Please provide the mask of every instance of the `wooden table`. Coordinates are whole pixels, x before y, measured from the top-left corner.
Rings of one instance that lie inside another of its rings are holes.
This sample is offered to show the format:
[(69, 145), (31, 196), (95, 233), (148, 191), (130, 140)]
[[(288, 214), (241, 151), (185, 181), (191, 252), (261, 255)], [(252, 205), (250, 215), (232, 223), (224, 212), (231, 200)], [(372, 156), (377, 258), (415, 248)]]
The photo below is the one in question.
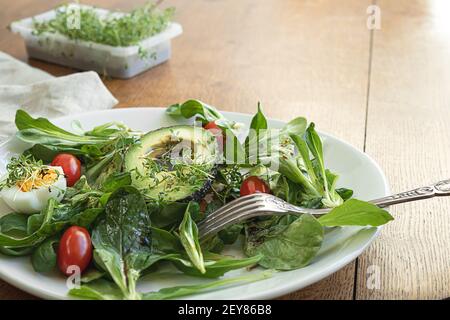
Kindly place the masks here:
[[(347, 141), (375, 158), (386, 173), (394, 192), (450, 177), (450, 26), (448, 1), (380, 0), (376, 3), (381, 10), (381, 30), (369, 30), (366, 25), (368, 6), (372, 4), (370, 0), (282, 0), (185, 0), (165, 2), (178, 8), (176, 19), (184, 26), (184, 35), (174, 41), (173, 56), (169, 62), (130, 80), (105, 79), (105, 84), (120, 101), (119, 107), (136, 106), (164, 106), (191, 98), (198, 98), (227, 111), (254, 112), (258, 101), (262, 102), (267, 116), (287, 120), (298, 114), (315, 120), (319, 128)], [(384, 229), (381, 236), (355, 261), (333, 275), (307, 288), (283, 297), (283, 299), (442, 299), (450, 296), (450, 199), (444, 198), (397, 206), (391, 210), (396, 219)], [(59, 0), (38, 1), (32, 0), (0, 1), (0, 49), (22, 60), (28, 61), (22, 40), (4, 28), (9, 22), (45, 11), (58, 4)], [(145, 1), (103, 0), (85, 0), (100, 7), (129, 9)], [(0, 281), (0, 298), (27, 299), (31, 296)], [(69, 74), (72, 70), (30, 59), (29, 63), (56, 75)], [(367, 282), (373, 269), (374, 265), (380, 276), (380, 287), (375, 289), (368, 288)]]

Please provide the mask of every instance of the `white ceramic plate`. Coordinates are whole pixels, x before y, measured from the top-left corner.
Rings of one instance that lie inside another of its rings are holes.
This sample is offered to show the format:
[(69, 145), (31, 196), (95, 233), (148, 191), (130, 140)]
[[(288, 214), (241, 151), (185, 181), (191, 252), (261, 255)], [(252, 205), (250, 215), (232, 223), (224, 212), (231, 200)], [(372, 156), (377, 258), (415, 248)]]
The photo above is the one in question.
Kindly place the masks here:
[[(268, 279), (249, 284), (235, 285), (216, 291), (188, 297), (190, 299), (271, 299), (298, 290), (318, 281), (337, 271), (356, 258), (375, 238), (380, 229), (374, 228), (337, 228), (327, 232), (323, 246), (319, 254), (310, 265), (304, 268), (287, 272), (278, 272)], [(389, 191), (386, 179), (381, 169), (370, 157), (344, 142), (327, 134), (321, 134), (324, 140), (324, 151), (326, 166), (340, 175), (339, 185), (353, 189), (355, 198), (368, 200), (387, 195)], [(0, 277), (15, 286), (36, 296), (51, 299), (68, 299), (65, 278), (56, 272), (49, 275), (42, 275), (33, 271), (28, 257), (15, 258), (0, 255)], [(69, 130), (73, 120), (79, 120), (85, 129), (111, 121), (121, 121), (134, 129), (146, 131), (181, 123), (165, 115), (163, 108), (131, 108), (93, 112), (75, 116), (65, 117), (54, 120), (55, 123)], [(176, 285), (197, 283), (208, 280), (169, 273), (167, 271), (144, 277), (140, 282), (138, 288), (142, 293)], [(14, 154), (23, 151), (27, 146), (14, 138), (0, 146), (0, 173), (4, 173), (6, 161)], [(225, 116), (233, 120), (249, 124), (252, 115), (224, 112)], [(236, 270), (226, 274), (225, 278), (249, 273), (245, 270)], [(271, 128), (280, 128), (284, 122), (270, 119), (269, 124)], [(8, 213), (9, 209), (0, 200), (0, 215)], [(239, 251), (232, 247), (229, 252), (236, 255)], [(257, 267), (252, 273), (262, 272)]]

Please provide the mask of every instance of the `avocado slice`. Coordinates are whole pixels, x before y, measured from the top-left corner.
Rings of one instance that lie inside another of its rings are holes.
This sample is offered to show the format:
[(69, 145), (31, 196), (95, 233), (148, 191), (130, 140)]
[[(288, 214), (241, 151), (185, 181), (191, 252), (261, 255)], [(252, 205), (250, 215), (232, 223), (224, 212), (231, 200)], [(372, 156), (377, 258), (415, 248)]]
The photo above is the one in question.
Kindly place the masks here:
[(133, 185), (151, 199), (171, 202), (186, 199), (201, 199), (208, 190), (215, 175), (219, 156), (219, 148), (217, 140), (211, 132), (200, 127), (184, 125), (161, 128), (150, 132), (141, 137), (140, 142), (130, 148), (125, 157), (125, 169), (131, 173)]

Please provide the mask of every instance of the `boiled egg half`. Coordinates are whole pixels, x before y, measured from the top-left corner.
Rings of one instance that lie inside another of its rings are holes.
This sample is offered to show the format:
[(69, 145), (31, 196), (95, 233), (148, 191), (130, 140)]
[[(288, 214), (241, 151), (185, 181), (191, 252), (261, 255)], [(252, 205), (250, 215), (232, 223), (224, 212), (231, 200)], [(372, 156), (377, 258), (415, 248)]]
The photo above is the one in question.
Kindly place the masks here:
[(14, 212), (27, 214), (31, 214), (39, 212), (46, 206), (49, 199), (52, 198), (61, 201), (66, 191), (67, 185), (66, 179), (62, 168), (58, 166), (44, 166), (32, 174), (32, 176), (23, 181), (17, 181), (15, 185), (1, 190), (0, 195), (5, 202)]

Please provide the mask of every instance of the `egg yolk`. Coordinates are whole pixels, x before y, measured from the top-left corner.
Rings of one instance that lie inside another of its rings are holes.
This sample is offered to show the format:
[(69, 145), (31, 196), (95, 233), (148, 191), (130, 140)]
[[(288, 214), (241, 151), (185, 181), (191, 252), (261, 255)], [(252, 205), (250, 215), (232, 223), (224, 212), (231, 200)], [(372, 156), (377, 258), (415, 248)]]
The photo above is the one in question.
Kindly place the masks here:
[(58, 178), (59, 172), (53, 169), (43, 169), (38, 171), (25, 181), (18, 181), (16, 185), (22, 192), (28, 192), (32, 190), (32, 189), (36, 189), (40, 187), (44, 187), (51, 186)]

